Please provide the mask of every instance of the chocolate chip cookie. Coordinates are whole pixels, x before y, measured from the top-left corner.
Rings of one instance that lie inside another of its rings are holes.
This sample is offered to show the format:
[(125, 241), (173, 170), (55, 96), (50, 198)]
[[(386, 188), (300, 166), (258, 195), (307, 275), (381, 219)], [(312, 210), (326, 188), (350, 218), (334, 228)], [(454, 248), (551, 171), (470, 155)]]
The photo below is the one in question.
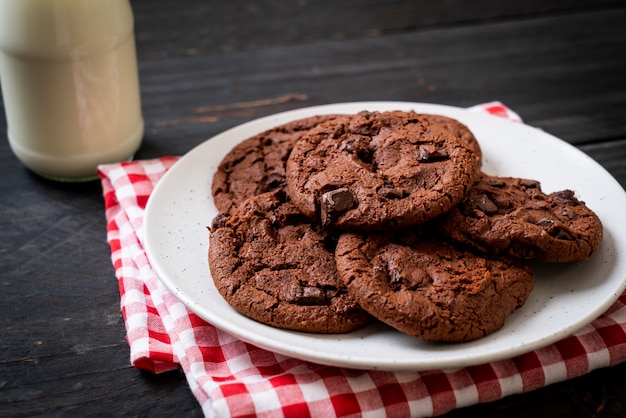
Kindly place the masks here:
[(337, 238), (333, 232), (321, 228), (302, 215), (288, 199), (284, 190), (279, 189), (250, 198), (229, 213), (221, 213), (212, 221), (208, 258), (211, 274), (218, 290), (228, 303), (241, 313), (255, 320), (278, 328), (317, 333), (343, 333), (351, 331), (370, 321), (371, 317), (359, 307), (338, 276), (334, 259), (334, 249)]
[(227, 211), (250, 197), (285, 186), (285, 164), (293, 146), (300, 136), (323, 121), (333, 119), (336, 115), (320, 115), (296, 120), (265, 131), (245, 140), (234, 147), (222, 160), (213, 178), (212, 187), (212, 195), (216, 206), (219, 211)]
[(472, 247), (488, 254), (506, 254), (520, 258), (534, 258), (548, 262), (568, 262), (584, 260), (597, 250), (603, 236), (603, 227), (600, 219), (584, 202), (577, 199), (573, 191), (563, 190), (548, 194), (542, 192), (540, 182), (533, 180), (508, 177), (499, 177), (482, 174), (459, 205), (440, 219), (439, 227), (443, 233), (458, 242)]
[(400, 111), (382, 112), (364, 112), (355, 115), (340, 117), (321, 124), (309, 131), (297, 141), (287, 161), (286, 170), (287, 191), (294, 203), (302, 213), (326, 226), (346, 230), (378, 230), (397, 229), (422, 223), (448, 211), (463, 198), (472, 184), (478, 171), (478, 164), (475, 153), (471, 148), (432, 116)]
[(521, 260), (498, 257), (481, 256), (454, 246), (439, 239), (413, 231), (405, 231), (394, 234), (363, 234), (348, 232), (341, 235), (336, 248), (336, 260), (339, 273), (351, 293), (361, 306), (375, 317), (404, 333), (427, 341), (463, 342), (478, 339), (501, 328), (510, 314), (525, 303), (533, 288), (534, 280), (532, 269)]

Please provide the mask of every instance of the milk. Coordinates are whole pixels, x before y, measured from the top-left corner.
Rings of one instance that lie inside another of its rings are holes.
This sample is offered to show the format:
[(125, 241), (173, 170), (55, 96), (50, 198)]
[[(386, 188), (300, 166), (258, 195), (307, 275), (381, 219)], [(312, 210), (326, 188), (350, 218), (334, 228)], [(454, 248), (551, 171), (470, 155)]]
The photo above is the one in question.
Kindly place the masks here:
[(29, 168), (42, 176), (62, 180), (81, 180), (95, 178), (97, 164), (123, 161), (131, 158), (140, 146), (144, 130), (139, 91), (132, 11), (128, 0), (0, 0), (0, 81), (7, 118), (9, 143), (16, 156)]

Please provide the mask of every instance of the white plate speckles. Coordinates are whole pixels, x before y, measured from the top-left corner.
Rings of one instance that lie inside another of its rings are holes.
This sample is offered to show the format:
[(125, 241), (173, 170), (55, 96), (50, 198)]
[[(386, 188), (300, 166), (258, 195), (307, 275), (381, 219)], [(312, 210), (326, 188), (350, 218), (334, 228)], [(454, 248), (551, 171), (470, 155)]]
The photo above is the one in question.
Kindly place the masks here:
[[(626, 281), (626, 194), (617, 181), (598, 164), (576, 148), (538, 129), (496, 117), (447, 106), (404, 102), (355, 102), (312, 107), (277, 114), (246, 123), (224, 132), (199, 145), (179, 160), (161, 180), (150, 197), (144, 218), (145, 248), (153, 268), (162, 281), (189, 309), (217, 327), (249, 343), (281, 354), (319, 363), (353, 368), (392, 370), (423, 370), (457, 368), (515, 356), (547, 345), (571, 334), (602, 314), (624, 290)], [(523, 177), (539, 180), (545, 192), (571, 189), (596, 212), (604, 223), (605, 233), (600, 249), (587, 261), (562, 265), (538, 265), (536, 269), (536, 286), (526, 304), (509, 317), (502, 329), (480, 340), (458, 344), (438, 344), (422, 342), (380, 324), (374, 324), (347, 335), (319, 335), (285, 331), (260, 324), (237, 313), (223, 299), (214, 287), (207, 262), (208, 234), (206, 227), (217, 213), (210, 192), (213, 174), (221, 160), (234, 145), (255, 134), (288, 121), (325, 113), (355, 113), (362, 110), (413, 110), (420, 113), (442, 114), (458, 119), (473, 131), (483, 150), (483, 171), (494, 175)]]

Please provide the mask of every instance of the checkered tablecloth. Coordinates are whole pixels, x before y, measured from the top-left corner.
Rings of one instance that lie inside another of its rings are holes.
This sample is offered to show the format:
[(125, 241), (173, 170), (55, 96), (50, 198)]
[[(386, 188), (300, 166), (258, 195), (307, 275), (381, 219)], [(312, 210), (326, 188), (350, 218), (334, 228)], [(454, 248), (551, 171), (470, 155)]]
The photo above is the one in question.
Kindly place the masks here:
[[(607, 312), (573, 335), (544, 348), (509, 359), (453, 370), (433, 370), (425, 372), (396, 372), (353, 370), (315, 364), (273, 353), (243, 342), (209, 324), (187, 309), (158, 279), (151, 267), (143, 247), (143, 214), (148, 199), (156, 183), (179, 158), (172, 157), (100, 166), (99, 173), (102, 182), (107, 222), (107, 237), (118, 282), (132, 365), (156, 373), (182, 368), (192, 391), (207, 417), (247, 416), (290, 417), (324, 416), (386, 416), (399, 417), (436, 416), (460, 407), (496, 400), (511, 394), (527, 392), (550, 384), (579, 376), (598, 368), (614, 365), (626, 360), (626, 294), (622, 295)], [(472, 106), (473, 111), (486, 112), (518, 121), (520, 117), (499, 102)]]

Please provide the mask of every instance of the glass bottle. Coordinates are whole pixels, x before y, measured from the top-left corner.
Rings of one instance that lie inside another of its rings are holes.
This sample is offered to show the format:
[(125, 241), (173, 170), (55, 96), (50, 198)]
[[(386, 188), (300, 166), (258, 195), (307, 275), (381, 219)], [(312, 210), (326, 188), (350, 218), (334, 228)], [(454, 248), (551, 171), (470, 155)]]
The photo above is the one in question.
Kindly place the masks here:
[(96, 178), (96, 169), (99, 164), (117, 162), (131, 159), (140, 146), (145, 128), (141, 108), (132, 10), (128, 0), (0, 0), (0, 82), (7, 121), (9, 142), (13, 152), (28, 168), (42, 176), (58, 180), (78, 181)]

